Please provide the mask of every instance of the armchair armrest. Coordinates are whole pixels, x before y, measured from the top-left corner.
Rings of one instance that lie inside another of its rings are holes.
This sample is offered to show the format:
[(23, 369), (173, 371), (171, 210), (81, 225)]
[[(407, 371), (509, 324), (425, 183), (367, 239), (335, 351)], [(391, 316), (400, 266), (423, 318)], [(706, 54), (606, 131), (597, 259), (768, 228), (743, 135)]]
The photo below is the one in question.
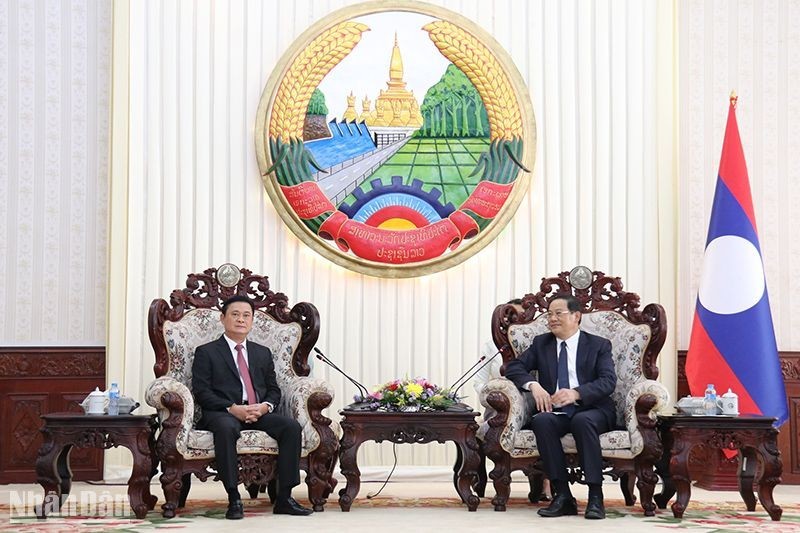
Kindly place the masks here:
[(655, 380), (645, 380), (638, 383), (628, 391), (625, 401), (625, 425), (630, 434), (632, 454), (639, 455), (647, 444), (651, 448), (651, 444), (658, 441), (655, 429), (657, 413), (668, 407), (670, 399), (669, 393), (665, 386)]
[[(527, 402), (523, 395), (511, 381), (505, 378), (495, 378), (486, 383), (480, 394), (480, 402), (484, 407), (494, 410), (494, 415), (486, 419), (479, 427), (478, 438), (487, 443), (499, 443), (502, 449), (509, 454), (513, 451), (516, 432), (520, 430), (532, 414), (531, 406), (532, 402)], [(491, 456), (491, 452), (487, 451), (487, 455)]]
[[(188, 456), (188, 438), (189, 432), (193, 426), (195, 410), (193, 397), (190, 390), (183, 384), (170, 376), (163, 376), (150, 383), (145, 392), (145, 399), (148, 405), (156, 408), (161, 425), (161, 431), (158, 438), (159, 444), (157, 448), (159, 452), (170, 453), (173, 449), (183, 456)], [(175, 443), (164, 447), (164, 443)]]
[(321, 446), (326, 447), (333, 446), (334, 451), (338, 446), (339, 427), (323, 414), (323, 410), (330, 406), (335, 396), (333, 388), (324, 380), (307, 377), (292, 377), (286, 384), (279, 409), (281, 413), (297, 420), (303, 430), (304, 444), (303, 455), (315, 450)]

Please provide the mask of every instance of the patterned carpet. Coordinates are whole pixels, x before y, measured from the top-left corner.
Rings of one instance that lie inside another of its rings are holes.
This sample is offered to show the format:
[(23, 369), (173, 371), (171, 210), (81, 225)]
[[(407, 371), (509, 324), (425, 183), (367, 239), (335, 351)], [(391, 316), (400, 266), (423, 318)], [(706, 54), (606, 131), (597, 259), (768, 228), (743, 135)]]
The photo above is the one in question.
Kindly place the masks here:
[[(668, 510), (659, 510), (656, 517), (643, 517), (640, 506), (626, 507), (622, 501), (608, 499), (606, 503), (608, 519), (601, 523), (607, 529), (618, 519), (626, 519), (624, 528), (630, 529), (632, 519), (646, 529), (685, 529), (701, 532), (777, 532), (800, 531), (800, 503), (784, 505), (781, 522), (773, 522), (760, 505), (754, 513), (746, 512), (742, 502), (728, 502), (717, 504), (691, 502), (683, 520), (674, 519)], [(71, 518), (52, 517), (46, 520), (38, 520), (29, 513), (15, 509), (12, 517), (8, 505), (0, 505), (0, 532), (32, 533), (65, 531), (83, 533), (100, 531), (141, 532), (157, 529), (178, 529), (191, 531), (199, 528), (220, 527), (226, 507), (225, 501), (203, 500), (190, 500), (189, 507), (172, 520), (164, 520), (158, 512), (153, 511), (143, 520), (123, 517), (112, 519), (101, 519), (82, 516), (80, 505), (75, 504), (70, 509)], [(457, 498), (401, 498), (383, 497), (370, 500), (361, 498), (354, 503), (353, 510), (360, 509), (418, 508), (433, 509), (464, 508)], [(254, 526), (253, 518), (272, 516), (271, 511), (264, 498), (245, 501), (245, 520), (237, 524)], [(527, 507), (533, 512), (537, 508), (522, 498), (512, 498), (508, 505), (508, 514)], [(503, 514), (493, 512), (488, 500), (484, 499), (476, 514), (468, 513), (473, 517), (491, 512), (497, 524), (502, 524)], [(356, 513), (345, 515), (339, 512), (335, 502), (330, 502), (324, 515), (338, 515), (338, 520), (351, 518), (357, 520)], [(543, 520), (531, 515), (531, 527)], [(234, 524), (225, 522), (228, 527)]]

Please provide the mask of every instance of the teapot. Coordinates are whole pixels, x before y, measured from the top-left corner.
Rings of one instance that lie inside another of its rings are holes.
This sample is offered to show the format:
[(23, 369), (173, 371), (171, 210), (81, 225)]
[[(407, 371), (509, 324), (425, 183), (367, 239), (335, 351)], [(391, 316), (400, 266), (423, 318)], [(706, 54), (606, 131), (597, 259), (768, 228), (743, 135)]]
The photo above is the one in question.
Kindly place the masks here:
[(718, 400), (718, 404), (721, 410), (724, 415), (739, 415), (738, 404), (738, 396), (729, 388), (727, 392), (721, 396)]
[(100, 415), (104, 414), (105, 393), (97, 388), (89, 394), (81, 404), (87, 415)]

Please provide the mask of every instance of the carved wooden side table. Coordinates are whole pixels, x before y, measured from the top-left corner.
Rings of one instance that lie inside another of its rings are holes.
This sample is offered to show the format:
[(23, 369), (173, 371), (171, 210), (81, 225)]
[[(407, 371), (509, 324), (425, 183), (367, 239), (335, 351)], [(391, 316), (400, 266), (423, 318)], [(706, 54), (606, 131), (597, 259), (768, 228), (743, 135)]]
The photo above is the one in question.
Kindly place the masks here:
[(691, 496), (691, 474), (689, 468), (689, 456), (694, 447), (699, 446), (717, 449), (735, 449), (739, 451), (739, 467), (738, 474), (739, 490), (748, 511), (755, 511), (756, 502), (752, 487), (759, 458), (763, 470), (758, 482), (759, 499), (773, 521), (781, 520), (782, 510), (773, 500), (773, 488), (781, 482), (782, 466), (777, 443), (778, 430), (773, 427), (774, 418), (757, 416), (697, 416), (675, 415), (657, 417), (664, 446), (665, 459), (657, 469), (663, 480), (663, 491), (653, 499), (663, 509), (677, 489), (677, 497), (671, 508), (675, 518), (682, 518)]
[(476, 437), (478, 426), (474, 418), (480, 414), (469, 409), (463, 410), (406, 413), (402, 412), (385, 412), (365, 410), (340, 410), (342, 417), (341, 425), (343, 432), (340, 447), (340, 468), (347, 481), (346, 485), (339, 493), (339, 503), (342, 511), (348, 512), (360, 488), (360, 471), (357, 464), (357, 454), (359, 446), (366, 441), (372, 440), (376, 442), (388, 441), (396, 443), (421, 443), (453, 441), (457, 445), (458, 459), (454, 468), (454, 484), (457, 492), (470, 511), (475, 511), (480, 501), (479, 497), (472, 493), (471, 487), (477, 482), (480, 459)]
[(154, 432), (157, 427), (156, 415), (88, 415), (72, 413), (55, 413), (42, 416), (44, 441), (39, 451), (36, 465), (37, 481), (45, 491), (44, 501), (37, 515), (43, 519), (48, 509), (59, 509), (70, 493), (72, 476), (69, 464), (69, 454), (73, 446), (107, 449), (121, 445), (129, 449), (133, 456), (133, 470), (128, 482), (128, 494), (130, 505), (137, 518), (144, 518), (148, 511), (154, 508), (157, 498), (150, 493), (150, 482), (155, 470)]

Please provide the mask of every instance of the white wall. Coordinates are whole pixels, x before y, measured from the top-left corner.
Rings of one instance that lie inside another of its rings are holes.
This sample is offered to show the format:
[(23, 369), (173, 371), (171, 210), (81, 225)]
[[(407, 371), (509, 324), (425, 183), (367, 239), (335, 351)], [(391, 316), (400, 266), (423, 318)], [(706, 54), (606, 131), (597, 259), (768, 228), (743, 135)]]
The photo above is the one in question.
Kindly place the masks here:
[[(363, 276), (334, 265), (303, 245), (282, 223), (261, 185), (254, 150), (253, 127), (260, 94), (280, 56), (300, 33), (327, 13), (352, 2), (187, 2), (119, 2), (115, 14), (114, 142), (111, 205), (111, 258), (109, 334), (109, 375), (139, 397), (152, 376), (153, 357), (144, 323), (150, 301), (184, 285), (186, 274), (229, 261), (269, 275), (274, 287), (288, 294), (293, 302), (307, 300), (316, 303), (323, 320), (319, 346), (369, 386), (402, 375), (420, 375), (442, 384), (451, 382), (478, 357), (480, 344), (489, 339), (490, 315), (496, 304), (537, 289), (540, 279), (582, 263), (622, 277), (628, 289), (641, 294), (643, 303), (658, 301), (665, 305), (674, 325), (675, 257), (673, 10), (654, 1), (602, 2), (445, 1), (436, 3), (466, 16), (492, 34), (511, 55), (529, 87), (538, 123), (538, 152), (533, 183), (515, 218), (491, 245), (461, 265), (425, 278), (392, 280)], [(448, 464), (454, 455), (442, 445), (399, 447), (400, 463)], [(330, 380), (338, 392), (335, 408), (349, 403), (353, 389), (319, 366), (314, 373)], [(366, 464), (391, 463), (391, 448), (365, 444)], [(661, 371), (666, 383), (674, 383), (674, 343), (669, 340)]]
[(738, 93), (737, 119), (748, 170), (778, 345), (779, 350), (800, 350), (800, 284), (797, 269), (800, 264), (800, 242), (794, 233), (800, 224), (800, 180), (800, 100), (796, 95), (800, 82), (800, 1), (681, 1), (678, 40), (680, 44), (680, 167), (678, 316), (679, 349), (687, 349), (717, 175), (731, 89)]
[(27, 346), (36, 345), (103, 345), (106, 333), (107, 247), (107, 200), (110, 124), (110, 78), (112, 3), (82, 0), (62, 1), (11, 0), (0, 2), (0, 280), (0, 345)]

